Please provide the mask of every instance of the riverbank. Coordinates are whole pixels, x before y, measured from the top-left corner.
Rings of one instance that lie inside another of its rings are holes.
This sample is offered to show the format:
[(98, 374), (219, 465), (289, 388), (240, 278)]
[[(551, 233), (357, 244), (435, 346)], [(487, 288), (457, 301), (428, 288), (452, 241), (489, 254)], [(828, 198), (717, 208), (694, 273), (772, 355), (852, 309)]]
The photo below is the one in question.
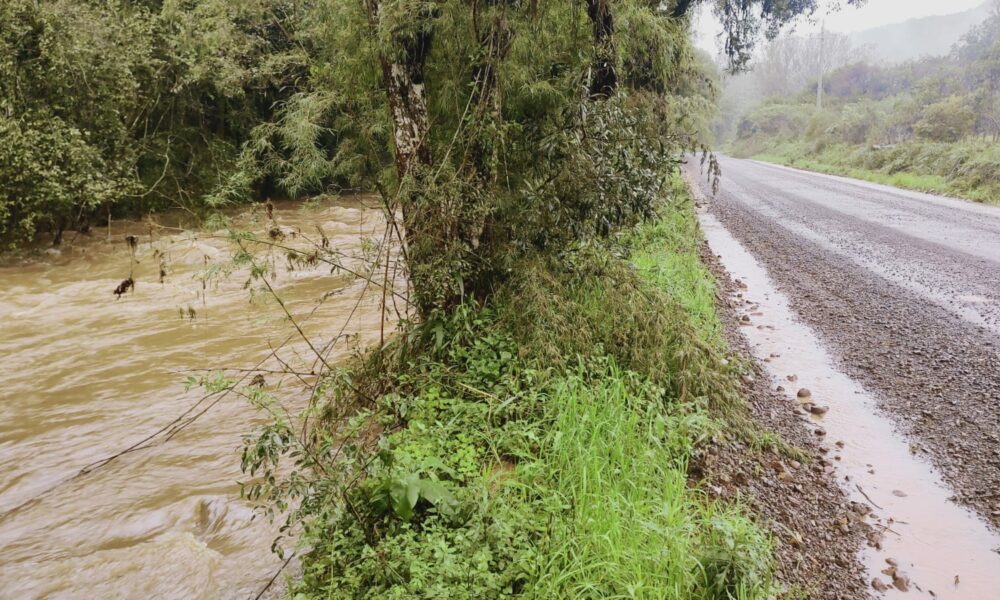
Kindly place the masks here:
[[(494, 597), (525, 595), (538, 597), (625, 596), (652, 598), (766, 598), (783, 590), (831, 598), (861, 590), (855, 534), (832, 544), (821, 543), (825, 510), (843, 500), (829, 476), (806, 469), (792, 483), (763, 476), (764, 485), (734, 479), (734, 467), (744, 473), (765, 470), (777, 459), (791, 464), (813, 450), (792, 450), (753, 419), (740, 381), (759, 380), (749, 359), (729, 353), (731, 331), (717, 311), (714, 278), (700, 258), (703, 251), (692, 200), (678, 179), (661, 205), (656, 220), (614, 237), (609, 243), (576, 247), (568, 257), (532, 257), (487, 306), (463, 305), (444, 318), (421, 325), (334, 379), (353, 386), (356, 415), (347, 427), (328, 426), (318, 447), (349, 461), (324, 461), (297, 517), (302, 528), (302, 576), (290, 585), (298, 597)], [(793, 514), (776, 509), (805, 487), (808, 501)], [(832, 574), (821, 581), (802, 569), (802, 556)], [(341, 414), (347, 396), (341, 392), (321, 413)], [(786, 532), (792, 530), (809, 544), (789, 544)]]

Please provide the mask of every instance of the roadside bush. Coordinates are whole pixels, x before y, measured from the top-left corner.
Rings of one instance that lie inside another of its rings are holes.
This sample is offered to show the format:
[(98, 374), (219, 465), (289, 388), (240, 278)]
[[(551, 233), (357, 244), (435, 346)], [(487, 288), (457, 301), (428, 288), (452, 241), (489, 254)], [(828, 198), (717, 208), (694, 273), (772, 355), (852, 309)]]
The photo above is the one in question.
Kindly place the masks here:
[(947, 99), (929, 106), (924, 110), (922, 119), (914, 125), (914, 132), (920, 138), (932, 141), (945, 142), (957, 142), (967, 135), (971, 134), (976, 121), (976, 114), (963, 97), (953, 96)]
[(841, 109), (839, 118), (829, 131), (836, 140), (850, 144), (862, 144), (866, 142), (873, 127), (878, 120), (878, 116), (873, 106), (867, 102), (859, 102), (846, 105)]

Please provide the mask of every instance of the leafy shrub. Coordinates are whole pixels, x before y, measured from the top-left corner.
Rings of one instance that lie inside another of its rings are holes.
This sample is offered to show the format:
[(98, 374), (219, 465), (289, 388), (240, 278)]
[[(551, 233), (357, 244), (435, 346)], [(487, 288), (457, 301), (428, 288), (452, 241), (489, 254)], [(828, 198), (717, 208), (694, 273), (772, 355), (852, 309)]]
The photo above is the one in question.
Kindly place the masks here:
[(917, 136), (925, 140), (944, 142), (956, 142), (971, 133), (976, 120), (976, 115), (973, 109), (960, 96), (953, 96), (945, 100), (931, 105), (926, 108), (920, 121), (913, 127)]
[(86, 134), (53, 117), (44, 120), (44, 125), (0, 116), (0, 239), (12, 246), (31, 239), (42, 225), (54, 230), (75, 222), (80, 216), (117, 197), (128, 188), (128, 180), (112, 166), (107, 165), (98, 149), (88, 143)]

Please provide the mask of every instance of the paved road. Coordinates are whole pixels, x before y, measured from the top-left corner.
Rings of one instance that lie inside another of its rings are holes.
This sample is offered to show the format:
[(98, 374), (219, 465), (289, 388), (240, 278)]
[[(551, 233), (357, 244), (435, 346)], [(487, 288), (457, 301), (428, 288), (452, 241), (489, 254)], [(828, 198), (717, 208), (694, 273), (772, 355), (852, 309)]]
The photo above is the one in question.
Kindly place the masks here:
[(800, 318), (812, 326), (836, 354), (843, 368), (878, 394), (882, 406), (909, 436), (920, 445), (957, 491), (960, 499), (1000, 526), (1000, 208), (894, 189), (865, 182), (805, 172), (772, 165), (722, 157), (722, 183), (708, 210), (765, 266)]

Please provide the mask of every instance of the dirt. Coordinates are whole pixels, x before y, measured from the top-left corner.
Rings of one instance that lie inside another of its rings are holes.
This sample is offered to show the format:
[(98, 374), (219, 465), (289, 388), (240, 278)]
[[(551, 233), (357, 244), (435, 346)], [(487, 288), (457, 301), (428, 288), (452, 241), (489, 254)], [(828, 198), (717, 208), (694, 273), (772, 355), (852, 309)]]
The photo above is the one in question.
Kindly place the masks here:
[[(875, 393), (881, 410), (893, 420), (901, 434), (913, 441), (911, 451), (931, 461), (956, 493), (956, 500), (976, 511), (995, 528), (1000, 527), (1000, 351), (1000, 336), (994, 316), (1000, 306), (1000, 254), (994, 247), (1000, 240), (1000, 211), (980, 206), (949, 205), (947, 214), (937, 204), (903, 192), (886, 192), (825, 179), (814, 186), (809, 179), (794, 173), (784, 186), (781, 172), (757, 173), (753, 163), (728, 160), (730, 181), (710, 203), (710, 212), (764, 265), (780, 290), (791, 299), (791, 307), (834, 351), (839, 367)], [(939, 232), (912, 225), (929, 219), (937, 220)], [(865, 211), (853, 207), (858, 201), (871, 204)]]
[(835, 481), (833, 468), (812, 427), (798, 414), (801, 410), (782, 393), (773, 389), (768, 376), (754, 358), (746, 340), (740, 332), (741, 320), (730, 299), (740, 294), (740, 287), (731, 278), (705, 244), (701, 256), (717, 279), (717, 308), (725, 329), (725, 335), (735, 359), (746, 363), (751, 373), (742, 380), (750, 416), (763, 431), (777, 433), (785, 443), (801, 452), (802, 457), (777, 448), (753, 449), (747, 441), (733, 440), (718, 443), (701, 466), (708, 489), (723, 499), (740, 499), (771, 533), (775, 547), (776, 576), (786, 589), (785, 596), (835, 600), (870, 598), (864, 568), (857, 556), (872, 528), (863, 521), (868, 507), (850, 501)]

